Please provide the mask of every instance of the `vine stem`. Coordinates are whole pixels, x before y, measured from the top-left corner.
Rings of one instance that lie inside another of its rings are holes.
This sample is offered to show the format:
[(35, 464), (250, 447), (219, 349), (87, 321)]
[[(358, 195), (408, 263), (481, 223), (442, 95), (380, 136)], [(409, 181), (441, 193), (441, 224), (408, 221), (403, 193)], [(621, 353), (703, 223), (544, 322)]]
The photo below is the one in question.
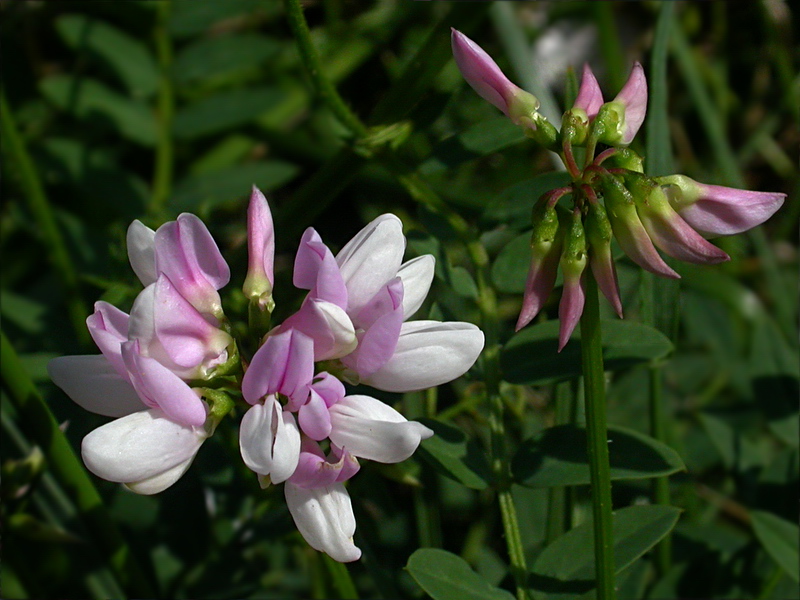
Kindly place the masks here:
[(599, 314), (598, 287), (592, 274), (588, 269), (583, 276), (586, 295), (584, 310), (581, 319), (581, 338), (582, 366), (585, 388), (586, 419), (593, 517), (595, 566), (597, 586), (597, 596), (599, 600), (614, 600), (616, 596), (615, 583), (615, 567), (613, 553), (613, 524), (610, 471), (606, 417), (605, 384), (602, 350), (602, 336)]

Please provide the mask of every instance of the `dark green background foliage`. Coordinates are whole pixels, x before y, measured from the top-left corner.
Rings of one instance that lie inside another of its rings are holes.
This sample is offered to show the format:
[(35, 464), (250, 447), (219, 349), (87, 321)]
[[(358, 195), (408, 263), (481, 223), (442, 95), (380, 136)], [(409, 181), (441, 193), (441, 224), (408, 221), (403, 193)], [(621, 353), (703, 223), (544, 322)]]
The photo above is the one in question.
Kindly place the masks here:
[[(635, 143), (653, 173), (682, 172), (704, 182), (789, 193), (782, 211), (755, 232), (716, 241), (733, 259), (715, 269), (678, 265), (681, 288), (647, 280), (622, 256), (618, 265), (626, 319), (620, 323), (603, 303), (615, 522), (620, 598), (798, 598), (798, 353), (797, 316), (798, 140), (797, 9), (782, 1), (678, 2), (662, 58), (653, 57), (660, 2), (519, 2), (515, 3), (310, 0), (303, 5), (327, 73), (353, 112), (372, 129), (357, 139), (315, 94), (287, 25), (283, 3), (273, 0), (179, 1), (171, 2), (6, 2), (2, 4), (2, 78), (8, 108), (3, 124), (2, 327), (22, 366), (3, 373), (2, 432), (2, 598), (322, 598), (349, 595), (336, 568), (307, 546), (293, 526), (279, 487), (262, 491), (239, 457), (234, 419), (225, 420), (182, 481), (157, 497), (140, 497), (90, 475), (103, 504), (87, 502), (64, 478), (40, 425), (16, 400), (29, 377), (77, 452), (83, 435), (106, 420), (82, 411), (48, 381), (44, 365), (55, 355), (95, 353), (82, 321), (98, 298), (128, 309), (140, 287), (127, 263), (123, 234), (135, 217), (154, 227), (186, 210), (205, 219), (232, 267), (232, 284), (222, 297), (233, 320), (247, 313), (240, 289), (246, 270), (245, 202), (253, 183), (266, 192), (276, 219), (277, 318), (288, 316), (302, 298), (290, 284), (293, 253), (303, 229), (313, 224), (335, 252), (370, 219), (388, 210), (402, 217), (409, 240), (408, 255), (434, 253), (438, 277), (421, 315), (478, 322), (476, 276), (451, 225), (409, 192), (409, 177), (421, 180), (480, 233), (499, 300), (508, 446), (513, 460), (514, 491), (534, 598), (590, 597), (593, 577), (584, 430), (563, 423), (554, 406), (579, 396), (579, 336), (556, 355), (558, 291), (532, 327), (513, 336), (528, 260), (526, 237), (531, 202), (563, 181), (550, 159), (464, 84), (450, 57), (449, 26), (461, 28), (492, 54), (511, 79), (540, 94), (545, 111), (565, 105), (564, 69), (590, 60), (608, 99), (621, 87), (634, 60), (666, 66), (666, 87), (653, 82), (650, 97), (661, 104)], [(361, 597), (508, 598), (512, 586), (487, 456), (487, 418), (479, 363), (466, 377), (432, 394), (380, 395), (437, 430), (413, 459), (393, 467), (367, 463), (350, 484), (364, 559), (349, 568)], [(669, 447), (648, 437), (648, 369), (662, 368)], [(650, 549), (675, 523), (672, 568), (658, 573)], [(531, 63), (528, 42), (542, 48), (559, 41), (566, 46), (543, 64), (561, 70), (552, 78)], [(652, 505), (650, 477), (669, 473), (673, 507)], [(548, 503), (572, 507), (572, 532), (548, 516)], [(115, 544), (98, 534), (98, 521), (120, 531)], [(119, 543), (128, 545), (131, 560), (118, 562)], [(650, 285), (656, 292), (656, 305), (642, 304)], [(15, 126), (20, 144), (9, 138), (7, 127)]]

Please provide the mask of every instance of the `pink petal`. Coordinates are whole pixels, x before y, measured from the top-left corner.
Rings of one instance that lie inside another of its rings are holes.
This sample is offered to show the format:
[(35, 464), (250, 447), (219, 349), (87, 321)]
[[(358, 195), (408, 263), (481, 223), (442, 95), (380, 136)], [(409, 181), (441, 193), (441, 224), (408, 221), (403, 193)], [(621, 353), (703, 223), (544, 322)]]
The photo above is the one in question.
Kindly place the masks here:
[(560, 244), (556, 244), (543, 256), (534, 255), (531, 260), (531, 264), (527, 276), (521, 311), (514, 330), (518, 331), (531, 322), (542, 308), (553, 289), (557, 276), (560, 253)]
[(157, 273), (155, 265), (154, 242), (155, 232), (137, 220), (133, 220), (127, 231), (126, 240), (127, 252), (131, 266), (141, 283), (145, 286), (155, 282), (157, 278)]
[(583, 73), (580, 90), (573, 106), (574, 108), (578, 108), (585, 111), (590, 120), (596, 116), (600, 107), (604, 102), (601, 90), (597, 81), (588, 63), (584, 63)]
[(244, 397), (250, 404), (254, 404), (267, 395), (279, 393), (289, 397), (292, 407), (288, 410), (297, 410), (305, 401), (308, 395), (308, 387), (312, 380), (314, 367), (313, 340), (301, 332), (291, 329), (282, 333), (269, 336), (254, 356), (242, 380), (242, 392)]
[(155, 285), (155, 309), (154, 316), (156, 337), (172, 361), (181, 367), (192, 368), (204, 364), (224, 362), (227, 357), (226, 349), (232, 340), (230, 336), (204, 318), (178, 291), (166, 276), (162, 274)]
[(623, 104), (625, 108), (624, 129), (620, 144), (627, 145), (633, 140), (644, 120), (646, 113), (648, 96), (646, 79), (643, 67), (639, 62), (635, 62), (628, 80), (614, 100)]
[(584, 308), (585, 300), (585, 292), (581, 276), (575, 277), (571, 277), (565, 273), (564, 284), (561, 300), (559, 306), (559, 316), (560, 322), (558, 351), (560, 352), (566, 344), (580, 319)]
[(682, 218), (700, 233), (714, 235), (728, 235), (740, 233), (761, 224), (771, 217), (782, 205), (786, 197), (784, 193), (751, 191), (712, 185), (697, 184), (702, 195), (694, 204), (678, 209)]
[(279, 333), (290, 329), (294, 329), (303, 333), (312, 339), (314, 343), (314, 361), (329, 360), (342, 357), (352, 352), (356, 347), (358, 342), (353, 324), (344, 309), (333, 303), (314, 298), (309, 294), (297, 312), (285, 320), (273, 333)]
[(313, 383), (311, 385), (311, 389), (322, 397), (327, 407), (330, 407), (340, 400), (345, 396), (345, 387), (339, 379), (327, 372), (322, 372), (315, 375)]
[(140, 355), (138, 341), (130, 341), (122, 345), (122, 356), (129, 371), (132, 383), (142, 401), (149, 406), (161, 409), (171, 419), (183, 425), (201, 427), (206, 421), (206, 406), (200, 398), (187, 384), (171, 371), (152, 358)]
[(95, 303), (95, 312), (87, 318), (86, 322), (91, 336), (100, 350), (119, 375), (127, 380), (128, 374), (121, 355), (121, 344), (128, 340), (130, 316), (112, 305), (101, 301)]
[(311, 297), (332, 303), (342, 308), (346, 308), (348, 303), (348, 292), (343, 278), (335, 259), (316, 231), (312, 228), (308, 228), (304, 233), (295, 260), (293, 282), (297, 288), (311, 290)]
[(298, 415), (298, 421), (301, 429), (308, 437), (317, 441), (321, 441), (329, 436), (331, 429), (331, 422), (329, 412), (325, 402), (321, 396), (312, 389), (306, 403), (299, 408)]
[[(658, 206), (642, 207), (639, 212), (642, 223), (655, 244), (668, 255), (680, 260), (698, 264), (717, 264), (731, 259), (726, 253), (707, 241), (694, 230), (668, 205), (665, 198), (664, 203)], [(662, 193), (659, 187), (653, 194)]]
[(620, 318), (623, 318), (623, 309), (619, 293), (619, 286), (614, 261), (609, 247), (604, 250), (599, 250), (593, 246), (590, 250), (589, 261), (591, 269), (599, 288)]
[(342, 362), (357, 373), (362, 379), (368, 377), (377, 371), (392, 357), (396, 348), (404, 318), (402, 301), (403, 293), (402, 282), (399, 278), (395, 278), (380, 291), (373, 298), (359, 313), (359, 320), (366, 329), (360, 338), (357, 348), (350, 354), (342, 358)]
[(174, 221), (166, 223), (157, 230), (155, 236), (155, 259), (157, 272), (166, 274), (182, 295), (203, 312), (218, 313), (221, 308), (217, 291), (226, 285), (230, 278), (229, 268), (207, 228), (199, 218), (189, 213), (183, 213)]

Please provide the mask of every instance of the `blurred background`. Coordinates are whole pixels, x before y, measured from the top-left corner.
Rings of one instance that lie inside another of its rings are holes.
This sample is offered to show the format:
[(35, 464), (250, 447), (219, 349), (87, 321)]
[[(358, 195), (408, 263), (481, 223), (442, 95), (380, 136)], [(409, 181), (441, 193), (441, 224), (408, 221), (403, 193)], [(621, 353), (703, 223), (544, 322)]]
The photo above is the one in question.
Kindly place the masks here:
[[(354, 113), (369, 127), (367, 134), (356, 137), (316, 96), (287, 24), (283, 3), (276, 0), (97, 2), (1, 1), (3, 113), (2, 144), (2, 330), (75, 451), (82, 437), (105, 420), (80, 410), (46, 377), (46, 361), (58, 355), (95, 353), (83, 321), (99, 298), (127, 310), (140, 289), (125, 257), (125, 231), (134, 218), (154, 228), (184, 211), (198, 214), (208, 225), (232, 268), (232, 284), (223, 299), (229, 316), (247, 315), (240, 289), (246, 270), (246, 202), (253, 184), (267, 194), (277, 225), (277, 314), (287, 316), (302, 300), (291, 285), (291, 267), (301, 232), (312, 224), (335, 252), (369, 220), (388, 210), (402, 217), (409, 240), (408, 256), (433, 252), (439, 263), (428, 315), (478, 322), (476, 287), (465, 254), (447, 223), (414, 198), (408, 178), (421, 179), (478, 231), (492, 261), (492, 283), (499, 296), (502, 342), (511, 338), (528, 264), (526, 239), (531, 204), (543, 192), (566, 181), (556, 164), (464, 83), (449, 54), (450, 26), (462, 30), (489, 52), (513, 81), (540, 97), (543, 114), (557, 124), (584, 62), (591, 64), (608, 100), (621, 88), (635, 59), (649, 67), (662, 2), (451, 2), (311, 0), (302, 3), (326, 72)], [(681, 294), (667, 308), (677, 312), (672, 338), (675, 346), (663, 369), (671, 424), (670, 442), (689, 469), (672, 477), (673, 504), (684, 510), (674, 538), (674, 569), (655, 583), (646, 560), (623, 583), (628, 597), (798, 598), (796, 580), (774, 562), (797, 560), (796, 547), (776, 560), (776, 548), (796, 531), (753, 524), (752, 510), (798, 523), (798, 167), (800, 92), (797, 8), (782, 0), (676, 2), (667, 56), (667, 116), (661, 134), (672, 155), (670, 170), (709, 183), (789, 194), (781, 211), (755, 232), (716, 241), (733, 259), (715, 270), (681, 266)], [(324, 564), (296, 533), (279, 490), (262, 491), (239, 459), (235, 427), (229, 422), (204, 446), (190, 472), (158, 497), (142, 497), (90, 476), (157, 598), (322, 598), (331, 596)], [(350, 569), (365, 597), (422, 597), (403, 567), (419, 545), (440, 546), (461, 555), (493, 585), (509, 582), (499, 520), (491, 492), (438, 473), (422, 456), (392, 468), (368, 464), (351, 484), (365, 560)], [(4, 381), (2, 409), (3, 598), (83, 598), (136, 589), (110, 573), (104, 548), (88, 534), (73, 493), (51, 474), (36, 430), (15, 407)], [(527, 380), (506, 356), (505, 398), (510, 412), (509, 444), (512, 448), (553, 422), (553, 397), (561, 372)], [(487, 436), (478, 374), (441, 390), (435, 415), (456, 424), (477, 447)], [(609, 422), (646, 432), (647, 369), (621, 366), (609, 381)], [(530, 559), (539, 553), (546, 539), (547, 490), (516, 486), (515, 492)], [(626, 319), (639, 319), (639, 271), (623, 260), (619, 265)], [(615, 503), (648, 502), (648, 485), (625, 482), (614, 486)], [(432, 416), (422, 395), (385, 395), (387, 402), (403, 401), (409, 416)], [(587, 490), (576, 492), (575, 515), (579, 522), (587, 507)], [(557, 294), (541, 319), (557, 317)], [(419, 524), (435, 513), (433, 529)], [(643, 134), (633, 147), (645, 153)]]

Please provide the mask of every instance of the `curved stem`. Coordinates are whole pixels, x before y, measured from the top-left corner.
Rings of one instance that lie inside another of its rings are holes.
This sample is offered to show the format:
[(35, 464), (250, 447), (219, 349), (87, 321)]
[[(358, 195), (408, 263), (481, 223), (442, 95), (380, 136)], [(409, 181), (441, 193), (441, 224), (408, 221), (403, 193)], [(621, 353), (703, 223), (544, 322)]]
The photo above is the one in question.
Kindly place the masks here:
[(597, 596), (599, 600), (613, 600), (615, 596), (615, 569), (613, 553), (613, 528), (611, 486), (606, 417), (605, 384), (602, 350), (602, 335), (600, 326), (598, 292), (597, 285), (591, 272), (587, 270), (584, 276), (586, 295), (584, 311), (581, 320), (582, 367), (585, 384), (586, 419), (592, 499)]
[(81, 296), (78, 276), (69, 255), (66, 245), (57, 225), (55, 216), (35, 167), (20, 135), (4, 93), (0, 93), (0, 128), (6, 148), (12, 159), (21, 182), (23, 191), (43, 242), (47, 249), (52, 266), (63, 287), (67, 311), (77, 339), (83, 344), (88, 343), (90, 338), (85, 322), (88, 313)]

